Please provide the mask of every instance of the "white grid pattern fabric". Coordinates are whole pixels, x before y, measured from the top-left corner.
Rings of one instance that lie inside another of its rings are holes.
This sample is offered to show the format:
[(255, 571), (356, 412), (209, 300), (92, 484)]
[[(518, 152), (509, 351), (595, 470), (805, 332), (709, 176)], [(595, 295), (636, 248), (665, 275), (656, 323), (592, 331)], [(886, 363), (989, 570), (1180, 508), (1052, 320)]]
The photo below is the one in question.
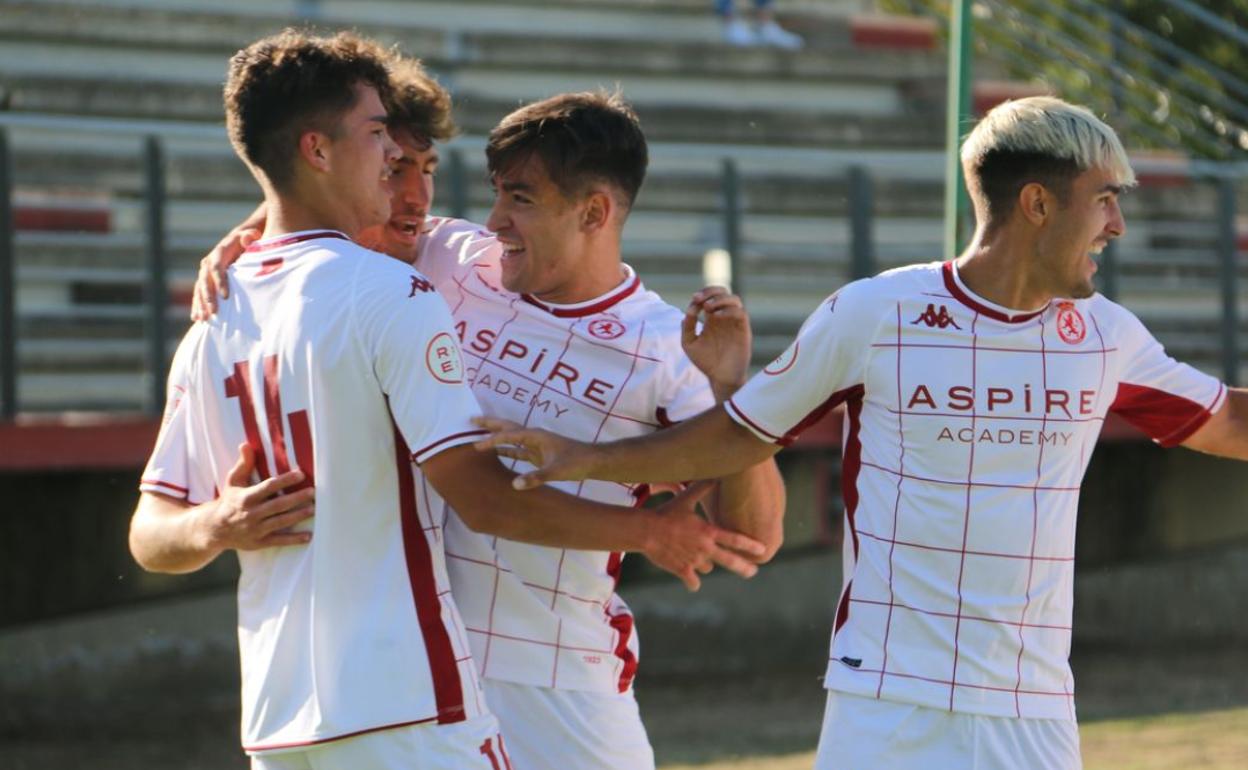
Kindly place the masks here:
[(1129, 312), (1100, 296), (1078, 301), (1056, 301), (1033, 313), (1016, 313), (974, 296), (961, 283), (951, 262), (899, 269), (845, 287), (814, 312), (789, 350), (748, 383), (726, 406), (731, 416), (762, 439), (785, 444), (834, 405), (848, 406), (842, 474), (846, 507), (845, 580), (837, 612), (825, 684), (831, 689), (962, 712), (999, 716), (1074, 719), (1073, 682), (1068, 662), (1071, 633), (1075, 523), (1080, 483), (1107, 412), (1116, 411), (1166, 445), (1182, 442), (1222, 405), (1226, 391), (1218, 381), (1170, 358)]
[(316, 487), (316, 516), (299, 526), (314, 533), (309, 545), (241, 552), (238, 593), (244, 748), (253, 753), (281, 750), (419, 722), (457, 723), (486, 713), (464, 626), (451, 596), (440, 531), (442, 503), (412, 463), (483, 435), (469, 420), (480, 412), (465, 383), (448, 312), (441, 299), (411, 267), (362, 249), (336, 233), (303, 233), (255, 244), (231, 270), (232, 293), (212, 322), (194, 325), (180, 345), (172, 367), (165, 424), (140, 484), (144, 491), (171, 494), (196, 502), (212, 499), (224, 485), (244, 439), (255, 449), (260, 479), (299, 467)]
[[(456, 220), (434, 220), (417, 264), (432, 277), (450, 306), (463, 352), (468, 379), (484, 413), (587, 441), (609, 441), (647, 433), (710, 408), (715, 403), (707, 381), (680, 348), (681, 313), (644, 288), (627, 266), (620, 286), (601, 297), (571, 306), (552, 306), (501, 288), (498, 241), (472, 224)], [(605, 692), (627, 692), (637, 665), (638, 645), (630, 611), (614, 591), (623, 554), (542, 547), (476, 534), (451, 512), (446, 521), (448, 563), (456, 599), (465, 617), (474, 654), (485, 678), (553, 688)], [(637, 505), (649, 489), (592, 480), (552, 485), (580, 497), (621, 505)]]

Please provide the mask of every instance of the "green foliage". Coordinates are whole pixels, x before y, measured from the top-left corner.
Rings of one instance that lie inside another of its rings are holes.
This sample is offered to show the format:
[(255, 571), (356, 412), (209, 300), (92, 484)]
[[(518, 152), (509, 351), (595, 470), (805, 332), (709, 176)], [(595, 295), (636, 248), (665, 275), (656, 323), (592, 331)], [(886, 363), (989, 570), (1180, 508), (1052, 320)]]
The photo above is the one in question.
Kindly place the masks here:
[[(1194, 156), (1217, 159), (1248, 159), (1248, 57), (1243, 44), (1226, 31), (1248, 35), (1248, 0), (1189, 0), (1222, 21), (1215, 29), (1173, 0), (976, 0), (973, 10), (976, 61), (987, 63), (1017, 79), (1041, 83), (1057, 95), (1084, 104), (1111, 120), (1131, 147), (1183, 151)], [(881, 9), (888, 12), (948, 18), (950, 0), (880, 0)]]

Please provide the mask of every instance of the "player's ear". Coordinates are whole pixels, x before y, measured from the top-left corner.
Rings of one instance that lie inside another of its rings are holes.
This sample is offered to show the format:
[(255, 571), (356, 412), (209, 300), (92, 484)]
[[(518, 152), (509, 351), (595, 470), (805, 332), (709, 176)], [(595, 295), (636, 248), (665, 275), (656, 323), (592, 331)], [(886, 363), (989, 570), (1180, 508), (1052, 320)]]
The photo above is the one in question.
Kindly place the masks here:
[(1043, 185), (1037, 182), (1025, 184), (1020, 190), (1016, 203), (1020, 213), (1027, 221), (1036, 226), (1042, 226), (1054, 210), (1055, 200), (1051, 192)]
[(615, 208), (615, 201), (608, 191), (596, 187), (588, 193), (581, 219), (582, 228), (587, 232), (596, 232), (610, 225)]
[(298, 152), (301, 158), (318, 171), (328, 171), (330, 163), (329, 139), (328, 135), (317, 131), (307, 131), (299, 136)]

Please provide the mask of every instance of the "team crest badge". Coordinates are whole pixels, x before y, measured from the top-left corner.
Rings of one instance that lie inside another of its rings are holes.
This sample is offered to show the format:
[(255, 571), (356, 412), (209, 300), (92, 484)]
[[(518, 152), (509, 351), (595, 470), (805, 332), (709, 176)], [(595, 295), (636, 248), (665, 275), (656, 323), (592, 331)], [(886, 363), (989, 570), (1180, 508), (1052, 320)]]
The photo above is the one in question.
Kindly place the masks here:
[(1086, 336), (1086, 325), (1084, 319), (1073, 303), (1060, 303), (1056, 321), (1059, 337), (1068, 344), (1074, 345), (1082, 342)]
[(790, 369), (796, 361), (798, 356), (799, 342), (795, 342), (778, 357), (764, 368), (763, 372), (768, 375), (775, 376), (782, 374)]
[(588, 330), (591, 335), (599, 339), (608, 340), (616, 339), (624, 334), (626, 330), (625, 324), (615, 319), (607, 318), (603, 318), (591, 322), (588, 326)]
[(428, 344), (426, 352), (426, 363), (428, 369), (435, 379), (443, 383), (454, 384), (462, 382), (464, 373), (458, 343), (449, 333), (443, 332), (434, 336)]

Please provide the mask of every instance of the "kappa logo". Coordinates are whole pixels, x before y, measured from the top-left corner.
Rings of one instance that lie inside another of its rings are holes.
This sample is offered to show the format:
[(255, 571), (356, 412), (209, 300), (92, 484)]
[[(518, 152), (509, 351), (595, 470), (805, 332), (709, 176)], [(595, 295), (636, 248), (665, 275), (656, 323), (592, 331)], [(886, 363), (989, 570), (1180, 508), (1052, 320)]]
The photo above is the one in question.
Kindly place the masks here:
[(936, 311), (934, 303), (929, 303), (925, 311), (912, 321), (910, 325), (916, 325), (923, 322), (929, 328), (937, 327), (943, 329), (951, 326), (960, 330), (961, 328), (949, 313), (945, 305), (940, 306), (939, 312)]
[(615, 339), (621, 336), (625, 333), (626, 329), (625, 325), (620, 321), (612, 319), (599, 319), (592, 322), (588, 325), (588, 330), (591, 335), (597, 338), (607, 340)]
[(419, 293), (427, 293), (435, 290), (431, 282), (414, 274), (411, 278), (411, 284), (409, 298), (414, 297)]
[(1072, 303), (1064, 302), (1059, 305), (1056, 324), (1059, 336), (1065, 343), (1073, 345), (1081, 343), (1086, 338), (1086, 324), (1081, 314)]

